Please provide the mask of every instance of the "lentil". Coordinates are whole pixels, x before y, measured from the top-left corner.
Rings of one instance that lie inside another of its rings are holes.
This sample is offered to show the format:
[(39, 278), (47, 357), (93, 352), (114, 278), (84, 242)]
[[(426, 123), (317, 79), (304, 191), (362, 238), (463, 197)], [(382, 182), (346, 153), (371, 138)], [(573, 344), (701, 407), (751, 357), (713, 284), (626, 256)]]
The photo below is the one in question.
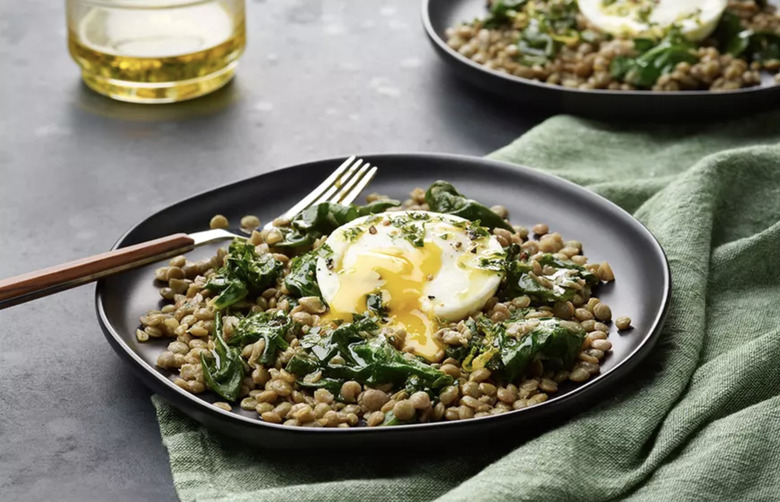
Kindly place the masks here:
[(222, 215), (215, 215), (211, 220), (209, 225), (211, 229), (228, 229), (229, 225), (228, 219)]
[(348, 381), (343, 384), (341, 389), (340, 394), (343, 399), (348, 402), (354, 402), (357, 398), (361, 391), (361, 387), (359, 383), (354, 381)]
[(367, 411), (377, 411), (381, 409), (383, 405), (389, 401), (389, 396), (383, 391), (376, 389), (366, 389), (361, 397), (362, 405)]
[(547, 234), (549, 231), (549, 226), (543, 223), (538, 223), (532, 227), (532, 231), (537, 235), (541, 236)]
[(620, 316), (615, 320), (615, 324), (618, 330), (626, 330), (630, 328), (631, 326), (631, 318), (627, 316)]

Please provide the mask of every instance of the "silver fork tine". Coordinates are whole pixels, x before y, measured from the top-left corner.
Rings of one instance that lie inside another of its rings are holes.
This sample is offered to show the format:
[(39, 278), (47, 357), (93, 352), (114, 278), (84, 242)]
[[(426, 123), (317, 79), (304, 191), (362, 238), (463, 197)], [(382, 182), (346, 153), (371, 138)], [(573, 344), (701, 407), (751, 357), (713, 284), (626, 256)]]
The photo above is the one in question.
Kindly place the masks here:
[[(355, 159), (355, 156), (351, 156), (345, 161), (319, 185), (305, 197), (278, 218), (290, 220), (302, 211), (309, 207), (326, 201), (344, 204), (350, 204), (370, 182), (379, 168), (370, 166), (368, 162), (364, 163), (363, 159)], [(264, 226), (265, 231), (274, 227), (273, 220)]]
[(343, 198), (371, 167), (369, 163), (365, 163), (355, 174), (352, 178), (347, 181), (344, 185), (342, 185), (341, 189), (329, 199), (330, 202), (339, 203)]
[[(325, 192), (332, 187), (338, 178), (348, 169), (355, 159), (355, 156), (350, 156), (332, 173), (319, 185), (315, 189), (279, 217), (289, 219), (295, 216), (304, 209), (312, 204)], [(267, 229), (272, 227), (274, 223), (270, 222), (263, 227)]]
[(357, 159), (343, 176), (312, 203), (312, 205), (323, 202), (331, 201), (333, 195), (348, 183), (350, 179), (362, 164), (364, 160), (360, 159)]
[(371, 181), (378, 171), (378, 167), (372, 167), (354, 187), (351, 191), (344, 196), (339, 202), (345, 205), (351, 204), (363, 190)]

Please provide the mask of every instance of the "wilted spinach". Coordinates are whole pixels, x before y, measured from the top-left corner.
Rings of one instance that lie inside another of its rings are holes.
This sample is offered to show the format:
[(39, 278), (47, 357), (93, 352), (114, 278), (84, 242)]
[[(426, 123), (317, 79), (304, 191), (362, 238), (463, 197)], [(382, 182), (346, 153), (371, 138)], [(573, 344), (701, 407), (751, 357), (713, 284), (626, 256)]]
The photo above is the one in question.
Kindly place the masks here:
[(553, 59), (563, 45), (577, 40), (583, 36), (577, 29), (577, 18), (578, 10), (576, 1), (570, 0), (561, 2), (552, 2), (548, 4), (541, 10), (535, 10), (524, 29), (522, 30), (517, 44), (518, 52), (517, 58), (520, 63), (527, 66), (542, 65)]
[[(505, 264), (505, 275), (498, 293), (502, 299), (510, 299), (525, 295), (538, 302), (551, 303), (571, 300), (580, 289), (573, 286), (572, 280), (583, 279), (589, 287), (596, 286), (599, 282), (597, 277), (580, 266), (572, 262), (560, 260), (549, 254), (545, 254), (537, 260), (542, 266), (548, 265), (556, 268), (556, 273), (549, 276), (536, 276), (533, 272), (532, 262), (518, 259), (519, 248), (514, 245), (509, 247)], [(548, 281), (552, 284), (552, 288), (546, 287), (541, 281)], [(560, 270), (573, 272), (561, 274)]]
[(215, 347), (210, 356), (207, 356), (205, 351), (200, 354), (204, 377), (207, 386), (222, 397), (231, 402), (237, 400), (244, 375), (244, 368), (241, 358), (240, 351), (236, 348), (228, 346), (223, 337), (223, 326), (221, 312), (216, 312), (213, 339)]
[(524, 373), (535, 359), (541, 359), (549, 370), (569, 367), (575, 360), (581, 348), (585, 333), (578, 324), (555, 318), (539, 319), (537, 325), (529, 332), (523, 335), (515, 336), (507, 333), (506, 323), (493, 323), (485, 317), (478, 318), (478, 324), (481, 335), (479, 354), (470, 363), (471, 369), (475, 370), (481, 367), (489, 368), (507, 381), (513, 381)]
[(320, 371), (324, 379), (330, 379), (324, 384), (336, 388), (336, 382), (342, 383), (348, 380), (354, 380), (362, 384), (375, 385), (390, 383), (397, 385), (405, 385), (411, 380), (415, 386), (437, 390), (452, 383), (452, 377), (447, 375), (416, 358), (406, 356), (395, 348), (382, 336), (373, 334), (379, 327), (370, 317), (355, 316), (353, 323), (345, 323), (322, 336), (318, 333), (310, 334), (302, 338), (301, 345), (304, 350), (295, 354), (288, 363), (286, 369), (300, 378), (312, 372)]
[(320, 257), (327, 258), (332, 254), (332, 250), (324, 243), (322, 246), (310, 252), (292, 259), (291, 264), (290, 272), (285, 279), (284, 283), (291, 295), (299, 298), (305, 296), (321, 296), (321, 292), (316, 280), (316, 274), (317, 262)]
[(696, 63), (698, 59), (695, 53), (695, 45), (681, 34), (678, 30), (670, 30), (669, 34), (657, 44), (653, 40), (639, 38), (634, 40), (635, 50), (640, 53), (637, 57), (618, 56), (613, 59), (610, 66), (610, 74), (614, 78), (642, 88), (650, 88), (655, 84), (661, 75), (671, 73), (680, 62)]
[(280, 311), (275, 313), (261, 312), (253, 313), (241, 319), (231, 335), (226, 342), (230, 345), (240, 347), (256, 342), (262, 338), (266, 344), (258, 361), (265, 365), (271, 365), (275, 363), (277, 351), (287, 349), (288, 345), (286, 339), (287, 335), (298, 328), (295, 322), (284, 312)]
[(596, 275), (586, 270), (583, 266), (575, 264), (573, 261), (561, 260), (551, 254), (547, 253), (536, 259), (543, 266), (547, 265), (559, 269), (563, 269), (576, 270), (577, 272), (576, 277), (584, 280), (591, 287), (598, 285), (600, 281)]
[(464, 218), (473, 222), (479, 221), (482, 226), (492, 229), (499, 228), (513, 231), (512, 226), (489, 208), (474, 200), (468, 198), (456, 190), (453, 185), (445, 181), (436, 181), (426, 190), (425, 199), (429, 206), (431, 211), (450, 214)]
[(548, 31), (543, 28), (544, 24), (536, 18), (532, 18), (522, 33), (517, 45), (519, 50), (519, 55), (518, 60), (526, 66), (543, 65), (548, 61), (554, 58), (560, 46)]
[(285, 248), (298, 248), (311, 246), (317, 238), (329, 234), (337, 228), (359, 217), (383, 212), (400, 205), (399, 201), (388, 199), (380, 199), (364, 206), (345, 206), (337, 203), (325, 202), (309, 207), (294, 217), (289, 226), (279, 228), (283, 236), (282, 242), (275, 244), (276, 247)]
[(736, 57), (744, 58), (749, 62), (762, 62), (780, 59), (780, 36), (770, 32), (757, 32), (753, 30), (743, 28), (739, 17), (727, 10), (722, 16), (713, 37), (717, 40), (720, 50)]
[(490, 28), (500, 28), (512, 22), (513, 18), (512, 13), (518, 12), (529, 0), (494, 0), (490, 6), (488, 15), (485, 20), (485, 27)]
[(247, 297), (250, 292), (259, 293), (274, 284), (283, 267), (282, 263), (270, 254), (264, 254), (258, 255), (253, 244), (237, 237), (230, 245), (225, 264), (206, 285), (206, 289), (220, 292), (219, 296), (214, 300), (214, 305), (217, 310), (221, 310)]

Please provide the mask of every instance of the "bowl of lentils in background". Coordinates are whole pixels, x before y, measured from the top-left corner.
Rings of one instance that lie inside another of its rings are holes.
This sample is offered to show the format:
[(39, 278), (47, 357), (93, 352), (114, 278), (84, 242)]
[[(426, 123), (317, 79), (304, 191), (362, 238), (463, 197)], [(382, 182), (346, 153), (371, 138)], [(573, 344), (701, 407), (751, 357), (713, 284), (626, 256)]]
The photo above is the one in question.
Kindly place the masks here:
[[(652, 22), (657, 9), (675, 10), (679, 8), (661, 0), (579, 0), (532, 0), (495, 0), (488, 3), (486, 16), (448, 28), (446, 35), (447, 45), (462, 55), (494, 71), (568, 88), (625, 91), (729, 91), (780, 82), (780, 18), (775, 7), (764, 0), (697, 1), (679, 2), (694, 10), (680, 12), (672, 23), (667, 25)], [(616, 19), (624, 19), (626, 24), (617, 26)]]

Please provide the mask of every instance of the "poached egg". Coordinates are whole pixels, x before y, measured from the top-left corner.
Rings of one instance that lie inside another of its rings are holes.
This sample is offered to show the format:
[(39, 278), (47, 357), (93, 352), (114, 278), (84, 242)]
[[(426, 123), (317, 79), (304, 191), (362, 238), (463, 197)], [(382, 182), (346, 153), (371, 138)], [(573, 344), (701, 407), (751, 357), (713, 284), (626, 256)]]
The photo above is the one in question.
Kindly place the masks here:
[(351, 321), (354, 314), (364, 314), (368, 309), (368, 295), (380, 295), (388, 325), (406, 330), (404, 349), (432, 361), (442, 359), (442, 348), (433, 336), (442, 321), (458, 321), (483, 308), (488, 299), (494, 295), (501, 280), (500, 263), (504, 256), (501, 245), (488, 231), (460, 217), (423, 211), (401, 211), (364, 216), (337, 228), (324, 243), (333, 252), (318, 259), (316, 274), (321, 292), (330, 309), (324, 320)]
[(696, 41), (704, 39), (714, 31), (721, 16), (727, 5), (728, 0), (579, 0), (578, 4), (581, 12), (596, 28), (613, 35), (633, 37), (644, 36), (657, 36), (665, 29), (673, 25), (679, 26), (683, 34), (691, 40)]

